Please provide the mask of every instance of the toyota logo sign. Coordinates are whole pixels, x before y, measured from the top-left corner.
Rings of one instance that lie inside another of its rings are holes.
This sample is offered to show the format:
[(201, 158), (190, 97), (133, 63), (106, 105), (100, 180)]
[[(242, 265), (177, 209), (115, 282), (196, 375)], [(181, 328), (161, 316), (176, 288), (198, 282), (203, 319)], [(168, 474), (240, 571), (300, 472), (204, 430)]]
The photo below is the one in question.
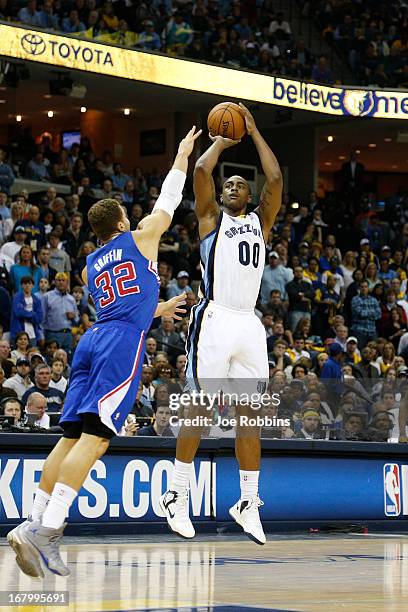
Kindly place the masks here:
[(42, 54), (46, 51), (46, 46), (45, 42), (42, 37), (37, 34), (25, 34), (21, 40), (21, 44), (23, 48), (26, 53), (37, 56)]

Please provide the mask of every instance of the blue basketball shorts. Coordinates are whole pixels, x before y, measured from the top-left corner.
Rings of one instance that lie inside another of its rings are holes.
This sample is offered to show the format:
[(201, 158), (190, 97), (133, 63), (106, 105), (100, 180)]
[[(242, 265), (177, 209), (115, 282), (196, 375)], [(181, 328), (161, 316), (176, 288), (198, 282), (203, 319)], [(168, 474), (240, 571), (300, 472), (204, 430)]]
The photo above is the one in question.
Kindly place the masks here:
[(134, 325), (119, 321), (95, 323), (82, 337), (75, 351), (69, 386), (60, 423), (63, 427), (67, 424), (81, 421), (81, 415), (88, 413), (98, 415), (102, 423), (115, 434), (119, 432), (134, 404), (141, 375), (145, 342), (145, 332), (137, 329)]

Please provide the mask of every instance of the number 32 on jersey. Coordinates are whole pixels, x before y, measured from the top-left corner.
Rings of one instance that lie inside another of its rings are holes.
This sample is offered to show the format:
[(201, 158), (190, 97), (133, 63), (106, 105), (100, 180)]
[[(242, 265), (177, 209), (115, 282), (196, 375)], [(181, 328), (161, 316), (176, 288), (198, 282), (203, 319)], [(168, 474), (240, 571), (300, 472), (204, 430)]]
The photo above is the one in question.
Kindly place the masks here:
[(116, 265), (111, 272), (107, 270), (98, 275), (95, 279), (95, 284), (96, 288), (101, 288), (103, 295), (99, 300), (99, 304), (102, 309), (113, 303), (119, 297), (123, 297), (132, 294), (136, 294), (140, 293), (140, 289), (139, 285), (134, 283), (137, 277), (135, 267), (133, 262), (129, 261)]

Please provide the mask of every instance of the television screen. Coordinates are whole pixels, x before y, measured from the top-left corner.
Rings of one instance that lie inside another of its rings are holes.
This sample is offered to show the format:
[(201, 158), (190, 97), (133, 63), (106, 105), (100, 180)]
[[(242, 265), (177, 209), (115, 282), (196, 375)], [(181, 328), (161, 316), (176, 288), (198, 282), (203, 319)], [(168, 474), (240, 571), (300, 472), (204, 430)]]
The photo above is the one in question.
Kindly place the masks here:
[(62, 133), (62, 144), (63, 148), (65, 148), (69, 151), (71, 148), (72, 144), (77, 143), (79, 144), (80, 142), (81, 135), (80, 131), (67, 131)]

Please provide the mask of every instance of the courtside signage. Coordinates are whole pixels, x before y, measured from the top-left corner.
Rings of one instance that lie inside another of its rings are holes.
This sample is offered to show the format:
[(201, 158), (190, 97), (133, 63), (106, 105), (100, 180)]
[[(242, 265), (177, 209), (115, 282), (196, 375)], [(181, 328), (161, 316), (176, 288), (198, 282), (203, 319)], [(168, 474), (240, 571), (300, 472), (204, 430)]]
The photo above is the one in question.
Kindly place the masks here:
[[(138, 459), (117, 455), (106, 455), (95, 463), (70, 511), (70, 519), (73, 523), (89, 521), (102, 522), (116, 521), (123, 522), (138, 520), (151, 521), (165, 520), (159, 504), (159, 499), (170, 483), (174, 467), (173, 460), (153, 458)], [(30, 513), (45, 459), (35, 454), (28, 454), (23, 458), (13, 455), (6, 458), (0, 455), (0, 524), (17, 522)], [(214, 498), (212, 491), (212, 464), (210, 460), (199, 458), (195, 460), (189, 483), (190, 493), (191, 515), (195, 521), (209, 519), (212, 515), (212, 505)]]
[(98, 43), (77, 37), (69, 37), (0, 23), (0, 55), (15, 58), (118, 77), (189, 90), (303, 110), (341, 116), (368, 117), (387, 119), (408, 119), (408, 91), (400, 90), (391, 91), (362, 89), (347, 89), (343, 87), (331, 87), (210, 65)]
[[(276, 456), (263, 458), (260, 482), (260, 496), (263, 501), (262, 516), (264, 520), (279, 521), (336, 520), (353, 521), (402, 519), (408, 515), (408, 463), (385, 463), (381, 459), (332, 458), (323, 460), (315, 457)], [(74, 523), (96, 523), (144, 521), (165, 521), (158, 502), (161, 495), (166, 489), (173, 473), (173, 459), (169, 456), (136, 458), (132, 455), (107, 454), (97, 462), (90, 472), (70, 512), (70, 520)], [(235, 458), (227, 456), (205, 456), (196, 458), (190, 478), (191, 517), (195, 521), (216, 519), (220, 521), (230, 521), (228, 509), (239, 496), (239, 476)], [(33, 452), (24, 454), (0, 453), (0, 525), (16, 523), (29, 514), (44, 462), (44, 453)]]

